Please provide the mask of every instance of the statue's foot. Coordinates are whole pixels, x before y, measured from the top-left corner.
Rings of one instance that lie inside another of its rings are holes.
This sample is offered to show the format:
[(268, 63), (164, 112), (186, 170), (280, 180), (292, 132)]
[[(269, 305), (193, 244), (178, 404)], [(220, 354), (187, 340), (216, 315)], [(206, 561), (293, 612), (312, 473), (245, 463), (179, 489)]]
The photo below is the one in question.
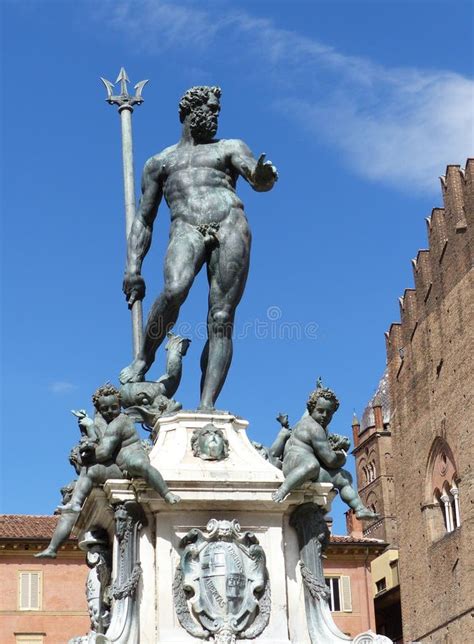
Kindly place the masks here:
[(175, 504), (179, 502), (180, 502), (181, 498), (177, 495), (171, 492), (168, 492), (164, 497), (165, 502), (169, 504)]
[(136, 358), (132, 363), (132, 364), (122, 370), (119, 377), (120, 383), (123, 385), (127, 383), (137, 382), (141, 382), (144, 380), (145, 374), (147, 370), (147, 366), (144, 360)]
[(272, 494), (272, 498), (275, 502), (280, 503), (284, 501), (284, 500), (288, 495), (287, 491), (286, 493), (281, 487)]
[(356, 518), (357, 518), (361, 520), (375, 520), (381, 517), (380, 516), (379, 514), (375, 513), (367, 508), (364, 507), (357, 511), (356, 512)]
[(56, 558), (57, 556), (56, 552), (53, 548), (49, 546), (44, 550), (34, 555), (37, 558)]
[(212, 403), (205, 401), (201, 401), (198, 407), (198, 411), (209, 412), (213, 412), (215, 411), (215, 407)]

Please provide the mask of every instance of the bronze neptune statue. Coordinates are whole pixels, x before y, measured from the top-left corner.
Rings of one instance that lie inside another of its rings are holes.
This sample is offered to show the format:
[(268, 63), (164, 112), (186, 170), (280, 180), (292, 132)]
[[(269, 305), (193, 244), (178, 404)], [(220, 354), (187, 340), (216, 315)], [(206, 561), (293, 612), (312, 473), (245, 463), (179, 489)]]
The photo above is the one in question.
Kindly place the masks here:
[(232, 333), (236, 308), (242, 296), (248, 273), (251, 235), (241, 200), (236, 193), (237, 178), (241, 175), (257, 192), (269, 191), (277, 179), (276, 169), (263, 153), (257, 161), (244, 142), (236, 139), (216, 139), (221, 92), (220, 88), (201, 86), (188, 89), (179, 103), (179, 118), (183, 125), (181, 138), (177, 144), (167, 148), (147, 161), (143, 170), (141, 199), (128, 239), (127, 263), (123, 287), (129, 307), (145, 297), (145, 283), (141, 274), (142, 262), (151, 245), (153, 225), (161, 199), (165, 198), (171, 214), (170, 238), (165, 260), (163, 290), (152, 306), (139, 353), (131, 365), (122, 370), (120, 380), (122, 384), (143, 381), (155, 358), (155, 353), (178, 318), (179, 311), (199, 271), (206, 264), (209, 286), (209, 304), (207, 324), (208, 339), (201, 358), (201, 409), (212, 409), (224, 383), (232, 358)]

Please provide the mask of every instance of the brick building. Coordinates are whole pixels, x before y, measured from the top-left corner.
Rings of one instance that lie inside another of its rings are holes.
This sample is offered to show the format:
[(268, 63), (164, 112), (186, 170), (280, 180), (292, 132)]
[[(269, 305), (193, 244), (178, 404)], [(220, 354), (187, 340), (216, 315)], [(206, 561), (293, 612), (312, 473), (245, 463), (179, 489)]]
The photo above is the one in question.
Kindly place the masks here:
[(79, 550), (76, 540), (72, 539), (62, 547), (56, 559), (35, 559), (34, 554), (42, 550), (50, 539), (57, 522), (57, 516), (0, 515), (0, 644), (65, 644), (71, 637), (88, 632), (90, 624), (85, 595), (85, 583), (88, 572), (83, 551)]
[(388, 372), (386, 371), (379, 383), (376, 392), (364, 411), (361, 422), (354, 416), (352, 427), (354, 448), (353, 452), (356, 462), (356, 471), (358, 491), (365, 505), (380, 515), (380, 519), (374, 522), (365, 522), (363, 535), (380, 539), (395, 547), (397, 543), (397, 526), (394, 488), (392, 448), (392, 437), (390, 421), (390, 401), (388, 387)]
[(374, 395), (365, 408), (360, 424), (355, 415), (352, 423), (353, 441), (354, 446), (353, 453), (356, 463), (356, 474), (358, 491), (365, 504), (380, 515), (378, 520), (363, 523), (363, 536), (381, 539), (387, 544), (386, 550), (371, 562), (371, 573), (372, 577), (371, 590), (374, 602), (376, 626), (376, 632), (387, 636), (398, 644), (403, 641), (399, 576), (399, 566), (397, 517), (394, 481), (394, 470), (388, 373), (387, 369), (381, 379)]
[(400, 570), (400, 581), (404, 637), (406, 642), (417, 641), (436, 644), (461, 644), (474, 641), (474, 557), (473, 553), (474, 521), (474, 458), (472, 393), (474, 382), (472, 369), (474, 352), (472, 332), (473, 310), (472, 283), (474, 187), (474, 159), (469, 159), (464, 170), (457, 166), (448, 166), (446, 176), (442, 178), (444, 208), (435, 208), (427, 220), (429, 248), (420, 251), (413, 263), (415, 288), (406, 290), (400, 301), (401, 323), (393, 324), (387, 336), (388, 379), (391, 402), (391, 423)]

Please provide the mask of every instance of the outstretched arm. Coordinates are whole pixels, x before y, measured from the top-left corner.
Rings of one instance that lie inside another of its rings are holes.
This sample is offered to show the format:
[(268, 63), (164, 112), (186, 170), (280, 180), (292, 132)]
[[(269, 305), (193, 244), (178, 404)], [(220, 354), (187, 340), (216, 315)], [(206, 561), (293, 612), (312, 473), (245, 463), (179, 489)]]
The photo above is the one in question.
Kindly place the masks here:
[(144, 168), (141, 187), (142, 193), (138, 209), (128, 238), (127, 249), (127, 263), (123, 285), (123, 289), (130, 309), (136, 300), (142, 300), (145, 295), (145, 284), (141, 274), (142, 263), (151, 245), (153, 225), (162, 196), (162, 186), (160, 174), (160, 166), (161, 162), (158, 158), (154, 157), (147, 161)]
[(233, 141), (234, 147), (231, 156), (231, 161), (232, 165), (239, 174), (257, 191), (265, 192), (271, 189), (278, 178), (278, 174), (276, 168), (271, 161), (265, 161), (265, 154), (261, 154), (257, 161), (248, 147), (243, 141), (237, 140)]

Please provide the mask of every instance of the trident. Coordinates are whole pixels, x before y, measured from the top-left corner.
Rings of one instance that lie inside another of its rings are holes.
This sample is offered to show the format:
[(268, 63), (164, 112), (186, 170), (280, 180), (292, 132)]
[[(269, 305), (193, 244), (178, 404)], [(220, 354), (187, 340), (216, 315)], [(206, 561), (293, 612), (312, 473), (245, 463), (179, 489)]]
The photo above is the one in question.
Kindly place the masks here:
[[(126, 233), (127, 242), (135, 215), (135, 197), (133, 151), (132, 130), (132, 122), (131, 117), (134, 105), (142, 105), (143, 99), (141, 93), (148, 80), (139, 81), (134, 87), (136, 93), (133, 97), (128, 94), (127, 85), (130, 81), (124, 68), (122, 67), (114, 84), (104, 78), (100, 78), (106, 87), (107, 93), (106, 101), (111, 105), (118, 105), (118, 109), (121, 119), (122, 147), (124, 186)], [(141, 348), (143, 329), (142, 301), (135, 301), (131, 309), (132, 323), (133, 350), (134, 358), (136, 358)], [(113, 95), (114, 85), (120, 82), (120, 95)]]

